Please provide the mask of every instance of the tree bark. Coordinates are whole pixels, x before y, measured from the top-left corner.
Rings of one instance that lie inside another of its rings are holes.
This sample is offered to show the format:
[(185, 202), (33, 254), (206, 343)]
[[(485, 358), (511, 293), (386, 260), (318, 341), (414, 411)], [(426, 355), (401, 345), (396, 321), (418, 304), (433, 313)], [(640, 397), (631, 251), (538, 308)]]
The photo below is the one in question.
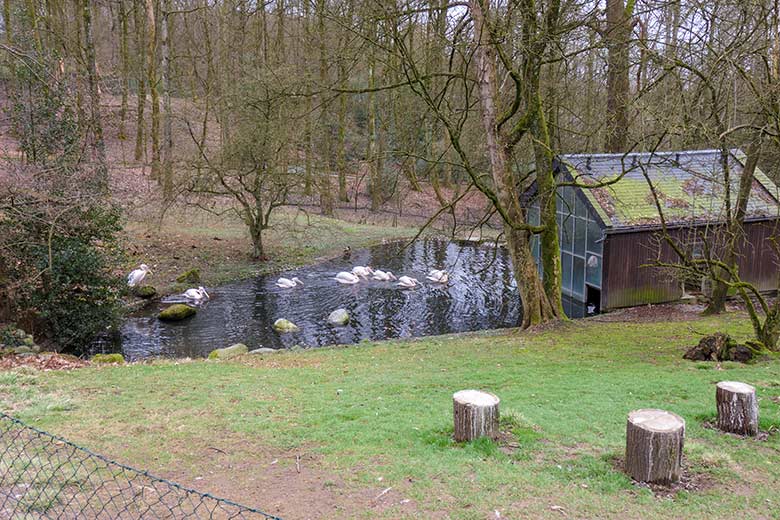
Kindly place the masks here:
[(161, 38), (161, 75), (163, 102), (163, 140), (161, 152), (161, 170), (163, 194), (166, 201), (171, 200), (173, 189), (173, 171), (172, 162), (173, 146), (172, 123), (172, 114), (170, 90), (170, 71), (171, 67), (169, 30), (170, 26), (170, 15), (169, 10), (170, 0), (163, 0), (161, 4), (162, 14), (160, 26)]
[(754, 387), (744, 383), (727, 381), (718, 383), (716, 387), (717, 425), (718, 429), (730, 433), (749, 436), (757, 436), (759, 429), (759, 410)]
[(606, 5), (607, 27), (605, 32), (608, 53), (607, 88), (607, 119), (605, 148), (607, 152), (618, 153), (627, 151), (628, 125), (629, 81), (629, 43), (631, 35), (631, 15), (623, 0), (607, 0)]
[(156, 27), (155, 4), (154, 0), (145, 0), (146, 9), (147, 28), (147, 80), (151, 96), (151, 135), (152, 157), (151, 176), (160, 181), (160, 108), (157, 78), (157, 42)]
[(497, 438), (499, 431), (499, 398), (493, 394), (476, 390), (463, 390), (453, 394), (454, 439), (458, 442), (467, 442), (483, 437), (487, 437), (493, 439)]
[[(325, 92), (319, 98), (320, 104), (320, 123), (319, 128), (321, 143), (321, 165), (319, 179), (320, 203), (322, 213), (327, 216), (334, 216), (333, 194), (331, 184), (332, 158), (332, 142), (330, 117), (331, 113)], [(327, 15), (326, 11), (327, 7), (326, 0), (317, 0), (317, 24), (320, 56), (319, 57), (319, 77), (322, 89), (329, 84), (328, 61), (325, 20)]]
[(126, 123), (128, 108), (129, 75), (128, 14), (126, 0), (119, 0), (118, 9), (118, 13), (120, 30), (120, 49), (121, 71), (121, 96), (120, 119), (118, 133), (118, 137), (121, 141), (126, 139)]
[(145, 17), (141, 15), (141, 3), (145, 0), (134, 0), (133, 9), (134, 13), (135, 45), (137, 58), (136, 69), (138, 86), (137, 90), (136, 133), (134, 158), (137, 162), (143, 159), (145, 150), (145, 122), (144, 117), (146, 97), (146, 74), (145, 59), (146, 53), (144, 49), (146, 36), (145, 21)]
[(509, 147), (500, 133), (497, 124), (498, 119), (496, 101), (498, 94), (496, 67), (496, 52), (489, 43), (485, 17), (479, 0), (470, 0), (469, 6), (475, 25), (475, 32), (478, 93), (482, 111), (482, 121), (485, 132), (487, 154), (490, 162), (492, 178), (498, 201), (493, 202), (504, 210), (504, 228), (523, 307), (523, 326), (527, 327), (543, 323), (557, 317), (555, 310), (546, 294), (530, 249), (531, 233), (526, 224), (526, 213), (521, 205), (521, 196), (509, 157)]
[(96, 163), (96, 181), (99, 191), (107, 192), (109, 188), (109, 175), (106, 157), (106, 152), (100, 107), (99, 79), (97, 73), (94, 42), (92, 26), (91, 0), (83, 0), (82, 13), (84, 28), (84, 52), (86, 61), (88, 94), (90, 102), (90, 111), (91, 143)]
[(666, 411), (654, 409), (643, 409), (629, 412), (626, 433), (626, 452), (625, 469), (627, 474), (636, 481), (664, 485), (671, 484), (679, 480), (682, 470), (681, 468), (685, 428), (685, 422), (680, 416)]

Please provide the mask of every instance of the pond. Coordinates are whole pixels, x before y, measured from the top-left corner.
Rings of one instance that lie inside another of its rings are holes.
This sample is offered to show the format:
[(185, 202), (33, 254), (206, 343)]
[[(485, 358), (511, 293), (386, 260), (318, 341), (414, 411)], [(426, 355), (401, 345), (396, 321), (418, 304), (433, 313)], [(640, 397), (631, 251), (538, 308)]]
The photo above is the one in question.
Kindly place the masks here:
[[(179, 323), (160, 322), (156, 316), (165, 304), (155, 304), (125, 320), (115, 343), (95, 346), (98, 351), (121, 351), (128, 361), (158, 356), (173, 357), (206, 357), (211, 350), (240, 342), (252, 349), (261, 348), (313, 347), (336, 344), (348, 344), (362, 341), (421, 336), (519, 326), (522, 312), (508, 254), (505, 248), (466, 242), (420, 240), (410, 245), (395, 242), (353, 252), (349, 256), (292, 271), (245, 280), (209, 289), (211, 299), (202, 305), (195, 316)], [(413, 289), (400, 288), (395, 282), (363, 281), (355, 285), (341, 285), (332, 278), (340, 271), (349, 271), (353, 265), (365, 265), (417, 278), (423, 284)], [(327, 322), (328, 314), (339, 308), (345, 308), (352, 317), (347, 326), (333, 326)], [(286, 318), (301, 327), (299, 332), (282, 334), (273, 330), (273, 322), (279, 318)], [(449, 283), (444, 285), (426, 281), (426, 274), (432, 269), (446, 269), (450, 275)], [(300, 278), (305, 285), (289, 289), (278, 288), (275, 283), (280, 276)]]

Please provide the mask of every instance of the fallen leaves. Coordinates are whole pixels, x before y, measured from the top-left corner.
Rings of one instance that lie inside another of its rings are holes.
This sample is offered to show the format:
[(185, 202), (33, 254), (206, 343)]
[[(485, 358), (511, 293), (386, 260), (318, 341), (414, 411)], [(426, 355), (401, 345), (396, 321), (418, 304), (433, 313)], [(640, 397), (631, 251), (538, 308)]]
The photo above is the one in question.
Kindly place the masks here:
[(89, 361), (83, 360), (71, 355), (52, 353), (43, 353), (32, 355), (7, 355), (0, 358), (0, 370), (6, 370), (21, 367), (28, 367), (43, 371), (58, 370), (67, 370), (86, 367), (90, 365)]

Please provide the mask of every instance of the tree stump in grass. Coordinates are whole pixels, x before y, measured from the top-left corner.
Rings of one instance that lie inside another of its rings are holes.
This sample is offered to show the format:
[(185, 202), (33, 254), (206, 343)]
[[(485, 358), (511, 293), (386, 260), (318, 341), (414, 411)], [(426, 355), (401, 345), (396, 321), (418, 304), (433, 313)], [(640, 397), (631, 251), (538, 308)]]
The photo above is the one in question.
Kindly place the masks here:
[(630, 412), (628, 416), (626, 436), (626, 456), (625, 467), (626, 473), (636, 481), (666, 485), (676, 482), (680, 478), (685, 426), (685, 421), (680, 416), (663, 410), (653, 409), (642, 409)]
[(497, 438), (499, 430), (499, 398), (493, 394), (476, 390), (463, 390), (453, 394), (454, 430), (454, 437), (457, 442), (469, 441), (482, 437)]
[(716, 384), (717, 426), (722, 431), (736, 434), (754, 436), (758, 434), (758, 424), (759, 412), (754, 386), (739, 382), (726, 381)]

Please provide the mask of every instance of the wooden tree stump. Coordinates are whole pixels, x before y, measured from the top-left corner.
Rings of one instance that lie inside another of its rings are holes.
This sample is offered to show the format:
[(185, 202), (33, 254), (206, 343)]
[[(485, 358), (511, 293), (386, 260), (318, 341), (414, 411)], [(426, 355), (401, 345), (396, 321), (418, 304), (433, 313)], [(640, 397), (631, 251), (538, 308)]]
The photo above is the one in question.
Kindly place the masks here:
[(680, 416), (663, 410), (653, 409), (642, 409), (630, 412), (628, 416), (626, 435), (626, 456), (625, 467), (626, 473), (636, 481), (666, 485), (676, 482), (680, 477), (685, 428), (685, 421)]
[(457, 442), (470, 441), (485, 436), (495, 439), (498, 435), (499, 429), (499, 398), (493, 394), (476, 390), (463, 390), (453, 394), (454, 430), (454, 437)]
[(725, 432), (753, 436), (757, 435), (759, 430), (758, 425), (759, 413), (755, 390), (753, 386), (739, 382), (726, 381), (716, 384), (717, 428)]

